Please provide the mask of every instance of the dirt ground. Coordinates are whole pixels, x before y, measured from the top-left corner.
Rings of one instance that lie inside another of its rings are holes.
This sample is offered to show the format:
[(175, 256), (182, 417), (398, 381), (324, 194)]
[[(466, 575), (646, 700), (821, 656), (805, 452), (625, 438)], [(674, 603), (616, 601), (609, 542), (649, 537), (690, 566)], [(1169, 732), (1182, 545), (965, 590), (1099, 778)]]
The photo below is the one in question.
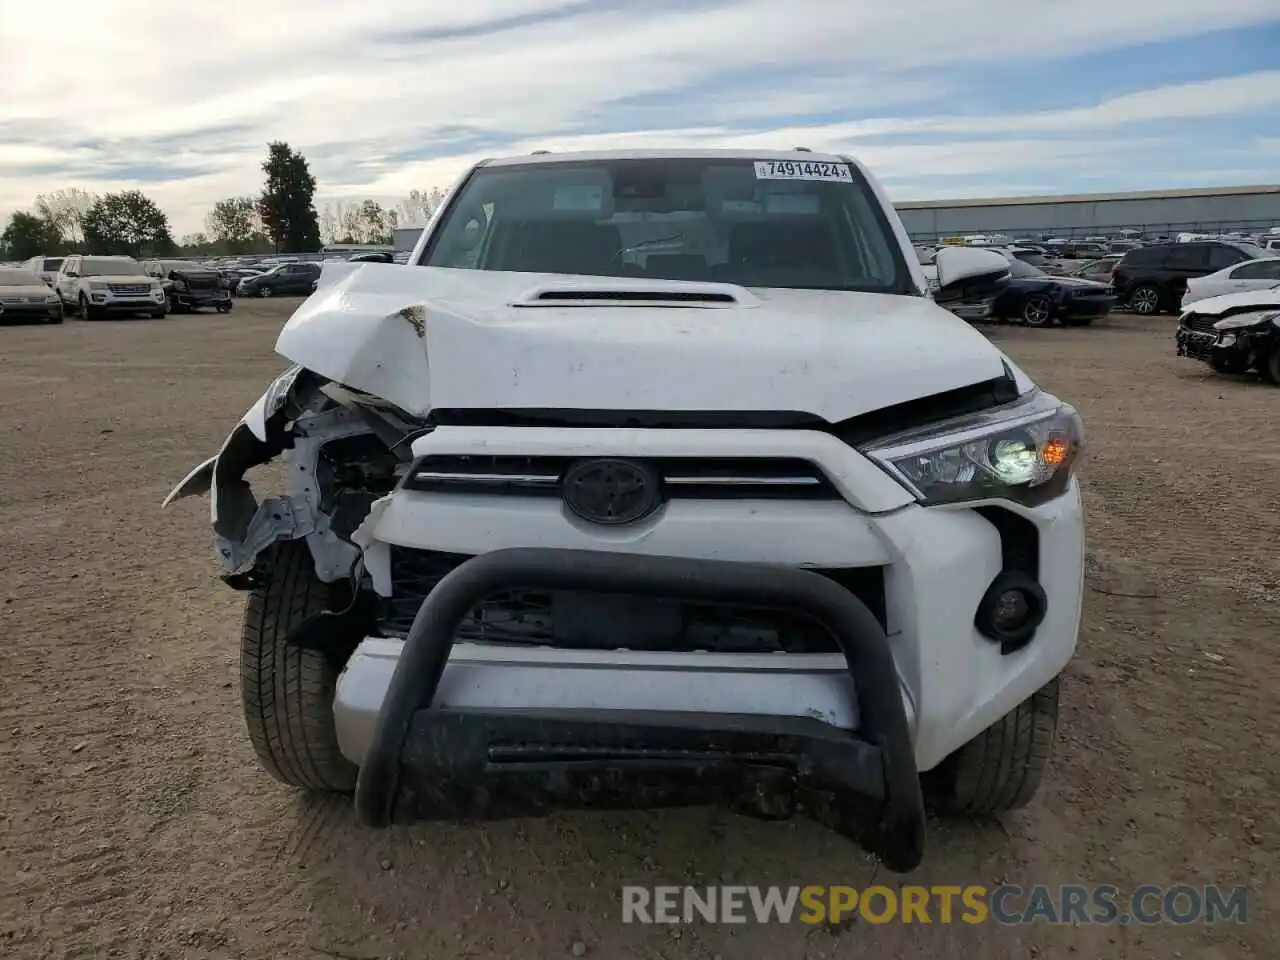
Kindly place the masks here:
[(241, 598), (218, 582), (203, 499), (160, 512), (160, 500), (188, 469), (210, 454), (283, 363), (270, 349), (292, 302), (240, 303), (234, 314), (0, 330), (0, 957), (454, 958), (800, 958), (981, 956), (985, 958), (1273, 958), (1280, 955), (1275, 871), (1280, 840), (1276, 745), (1280, 512), (1275, 511), (1279, 391), (1173, 358), (1172, 320), (1116, 317), (1084, 330), (999, 329), (994, 336), (1035, 378), (1082, 410), (1093, 451), (1085, 469), (1091, 562), (1080, 654), (1067, 673), (1059, 747), (1046, 787), (1030, 808), (999, 823), (933, 824), (927, 863), (910, 879), (927, 884), (1069, 883), (1249, 885), (1253, 891), (1246, 925), (1034, 927), (854, 925), (847, 929), (772, 925), (654, 927), (620, 923), (621, 884), (868, 884), (874, 868), (856, 849), (806, 822), (763, 823), (712, 810), (585, 814), (472, 826), (422, 825), (369, 833), (354, 826), (346, 801), (310, 801), (269, 779), (254, 762), (240, 716), (236, 660)]

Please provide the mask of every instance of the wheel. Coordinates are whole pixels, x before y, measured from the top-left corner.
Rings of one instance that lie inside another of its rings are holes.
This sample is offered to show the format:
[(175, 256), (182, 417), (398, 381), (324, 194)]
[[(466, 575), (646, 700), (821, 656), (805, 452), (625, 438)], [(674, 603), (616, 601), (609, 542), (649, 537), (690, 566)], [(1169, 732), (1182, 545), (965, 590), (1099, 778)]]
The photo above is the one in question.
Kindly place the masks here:
[(1280, 386), (1280, 345), (1273, 346), (1269, 354), (1258, 363), (1258, 371), (1261, 378), (1270, 384)]
[(216, 306), (217, 312), (223, 314), (228, 314), (231, 310), (231, 306), (228, 302), (228, 304), (220, 304)]
[(62, 324), (64, 321), (64, 313), (62, 308), (60, 307), (57, 313), (47, 319), (46, 323), (51, 324)]
[(1212, 355), (1208, 363), (1214, 371), (1221, 374), (1241, 374), (1247, 372), (1247, 357), (1242, 358), (1235, 355), (1228, 356)]
[(167, 311), (163, 309), (159, 310), (153, 311), (148, 315), (153, 319), (164, 319), (167, 315)]
[(86, 321), (98, 319), (100, 314), (92, 310), (87, 298), (84, 294), (80, 294), (78, 300), (78, 311), (81, 319)]
[(1024, 304), (1021, 314), (1021, 318), (1026, 325), (1034, 327), (1045, 327), (1053, 324), (1053, 306), (1047, 297), (1037, 295), (1029, 298)]
[(1059, 699), (1059, 679), (1055, 678), (1009, 714), (959, 749), (923, 778), (927, 792), (939, 812), (968, 815), (993, 814), (1020, 808), (1030, 801), (1038, 789), (1051, 752), (1056, 733)]
[(1131, 291), (1128, 300), (1128, 304), (1131, 310), (1139, 315), (1148, 316), (1158, 313), (1160, 304), (1160, 291), (1154, 284), (1140, 284)]
[(316, 578), (313, 560), (305, 541), (281, 541), (272, 546), (268, 559), (266, 584), (251, 591), (246, 605), (241, 642), (241, 685), (242, 703), (250, 740), (261, 763), (272, 776), (286, 784), (319, 791), (348, 791), (354, 787), (357, 768), (339, 752), (332, 710), (338, 670), (324, 654), (284, 642), (294, 628), (327, 609), (332, 588)]
[(259, 297), (266, 298), (272, 296), (272, 290), (270, 286), (264, 286), (258, 287), (257, 294)]
[(1063, 317), (1061, 321), (1065, 326), (1074, 327), (1083, 327), (1091, 325), (1094, 319), (1092, 316), (1075, 316), (1073, 317)]

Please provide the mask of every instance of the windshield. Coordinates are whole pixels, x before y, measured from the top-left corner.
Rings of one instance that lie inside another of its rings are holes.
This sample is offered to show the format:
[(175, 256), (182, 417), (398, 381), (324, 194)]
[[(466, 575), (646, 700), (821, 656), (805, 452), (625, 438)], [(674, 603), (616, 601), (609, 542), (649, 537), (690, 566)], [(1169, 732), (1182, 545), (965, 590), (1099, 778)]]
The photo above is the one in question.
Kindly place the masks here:
[(1021, 260), (1014, 259), (1010, 263), (1010, 275), (1014, 278), (1032, 278), (1047, 277), (1046, 273), (1036, 267)]
[(140, 264), (130, 258), (111, 259), (86, 257), (82, 260), (81, 276), (87, 277), (96, 276), (118, 276), (125, 275), (134, 276), (143, 274)]
[(843, 163), (712, 159), (623, 159), (603, 161), (567, 161), (478, 168), (452, 203), (418, 263), (463, 269), (735, 283), (743, 286), (914, 293), (902, 252), (877, 200), (857, 170)]
[(14, 287), (19, 286), (33, 286), (46, 287), (45, 282), (36, 273), (22, 269), (0, 268), (0, 286)]

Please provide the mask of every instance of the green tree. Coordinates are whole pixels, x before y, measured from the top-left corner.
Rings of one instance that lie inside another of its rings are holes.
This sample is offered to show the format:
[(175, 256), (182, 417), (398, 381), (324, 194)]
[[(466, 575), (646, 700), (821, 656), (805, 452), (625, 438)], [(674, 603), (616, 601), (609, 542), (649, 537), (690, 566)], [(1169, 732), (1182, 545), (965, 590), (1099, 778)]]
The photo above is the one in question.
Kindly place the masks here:
[(257, 208), (265, 230), (279, 252), (317, 252), (321, 245), (318, 219), (314, 204), (316, 181), (305, 158), (284, 142), (276, 141), (268, 144), (268, 155), (262, 166), (266, 181)]
[(125, 254), (137, 257), (169, 253), (174, 246), (166, 214), (151, 200), (138, 190), (104, 195), (96, 201), (83, 218), (85, 244), (92, 252), (102, 254)]
[(209, 237), (229, 253), (247, 252), (254, 244), (255, 240), (263, 231), (256, 201), (251, 197), (233, 197), (216, 202), (205, 218)]
[(80, 247), (84, 243), (83, 219), (99, 197), (82, 189), (72, 187), (37, 196), (35, 203), (36, 213), (55, 229), (62, 240), (75, 247)]
[(40, 216), (26, 212), (14, 212), (0, 238), (0, 248), (5, 259), (20, 261), (43, 254), (58, 253), (64, 244), (58, 232), (50, 223)]

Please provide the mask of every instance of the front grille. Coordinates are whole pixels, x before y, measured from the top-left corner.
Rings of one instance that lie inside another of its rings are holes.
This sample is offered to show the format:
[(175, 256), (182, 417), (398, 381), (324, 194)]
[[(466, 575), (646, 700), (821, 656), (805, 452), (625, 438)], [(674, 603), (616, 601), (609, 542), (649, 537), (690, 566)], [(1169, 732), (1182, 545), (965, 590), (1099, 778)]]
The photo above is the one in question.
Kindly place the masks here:
[(151, 288), (149, 284), (109, 283), (108, 287), (111, 293), (117, 296), (123, 296), (136, 297), (147, 296), (150, 292)]
[[(676, 597), (665, 600), (604, 596), (566, 592), (513, 589), (487, 597), (471, 611), (456, 633), (459, 640), (518, 645), (542, 645), (578, 649), (617, 649), (759, 653), (837, 652), (834, 639), (813, 621), (799, 614), (733, 605), (714, 605), (688, 602)], [(423, 601), (443, 576), (467, 560), (469, 556), (391, 546), (392, 597), (383, 601), (379, 624), (384, 633), (395, 636), (406, 635)], [(886, 625), (884, 570), (880, 566), (813, 570), (838, 583), (863, 601), (882, 626)]]
[(220, 281), (214, 277), (190, 277), (186, 281), (189, 290), (194, 292), (201, 291), (208, 291), (217, 290), (220, 286)]
[(23, 304), (41, 304), (45, 302), (46, 297), (32, 296), (24, 296), (8, 295), (0, 297), (0, 303), (16, 305)]
[[(785, 458), (652, 458), (640, 460), (661, 476), (665, 499), (839, 499), (839, 495), (821, 470), (807, 461)], [(406, 475), (405, 488), (418, 491), (561, 496), (564, 473), (580, 458), (507, 456), (431, 455), (418, 460)]]
[(1220, 318), (1215, 316), (1210, 316), (1191, 314), (1183, 322), (1184, 327), (1195, 332), (1211, 334), (1215, 334), (1214, 325)]

